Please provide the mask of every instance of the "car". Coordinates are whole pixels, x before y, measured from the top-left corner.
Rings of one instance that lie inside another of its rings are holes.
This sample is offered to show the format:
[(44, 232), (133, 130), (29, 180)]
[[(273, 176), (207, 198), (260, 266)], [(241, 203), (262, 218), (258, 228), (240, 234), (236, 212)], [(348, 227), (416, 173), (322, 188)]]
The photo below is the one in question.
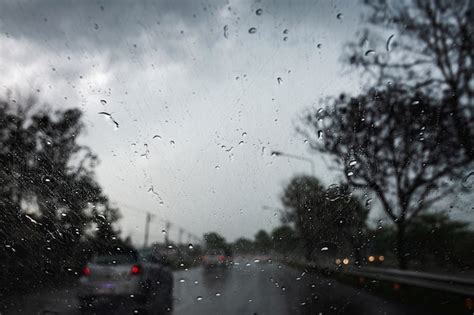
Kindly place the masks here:
[(138, 252), (134, 250), (122, 250), (95, 255), (83, 269), (79, 289), (79, 298), (82, 308), (86, 310), (105, 301), (109, 302), (116, 301), (125, 302), (138, 305), (154, 313), (162, 313), (171, 312), (173, 305), (173, 299), (172, 295), (173, 285), (173, 277), (171, 271), (163, 262), (162, 258), (156, 251), (150, 250), (145, 250)]
[(206, 254), (202, 256), (202, 262), (203, 266), (207, 269), (216, 268), (221, 268), (226, 267), (227, 263), (228, 265), (228, 260), (225, 251), (217, 250), (209, 250)]

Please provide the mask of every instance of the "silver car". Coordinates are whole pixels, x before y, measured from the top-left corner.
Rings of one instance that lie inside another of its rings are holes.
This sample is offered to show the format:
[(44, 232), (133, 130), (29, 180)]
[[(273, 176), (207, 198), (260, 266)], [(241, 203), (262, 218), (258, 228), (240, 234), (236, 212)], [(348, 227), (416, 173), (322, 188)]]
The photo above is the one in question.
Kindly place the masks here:
[(122, 253), (104, 254), (94, 256), (91, 260), (83, 269), (83, 274), (80, 280), (79, 297), (83, 309), (88, 309), (96, 306), (104, 302), (112, 303), (117, 302), (121, 304), (137, 304), (149, 309), (154, 313), (165, 313), (171, 311), (173, 302), (172, 297), (173, 281), (173, 277), (170, 269), (162, 264), (159, 255), (150, 250), (139, 253), (127, 250)]

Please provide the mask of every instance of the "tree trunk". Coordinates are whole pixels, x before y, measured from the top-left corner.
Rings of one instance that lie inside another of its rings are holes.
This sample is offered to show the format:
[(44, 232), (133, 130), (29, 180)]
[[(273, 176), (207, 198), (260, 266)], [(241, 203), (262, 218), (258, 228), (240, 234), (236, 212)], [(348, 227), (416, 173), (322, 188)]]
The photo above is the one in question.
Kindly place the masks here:
[(405, 235), (406, 227), (405, 222), (402, 221), (397, 223), (397, 257), (400, 270), (401, 269), (407, 269), (408, 265), (408, 258), (406, 254), (405, 241)]

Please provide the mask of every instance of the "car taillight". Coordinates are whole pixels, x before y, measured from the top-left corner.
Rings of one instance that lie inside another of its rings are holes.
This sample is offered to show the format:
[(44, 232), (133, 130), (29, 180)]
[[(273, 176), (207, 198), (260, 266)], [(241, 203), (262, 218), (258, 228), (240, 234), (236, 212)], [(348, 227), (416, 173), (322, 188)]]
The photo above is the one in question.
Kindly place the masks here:
[(139, 266), (137, 265), (133, 265), (131, 269), (131, 273), (132, 275), (136, 275), (140, 274), (140, 270), (141, 271)]
[(91, 272), (90, 268), (86, 266), (82, 269), (82, 272), (83, 276), (90, 276)]
[(218, 258), (220, 262), (224, 262), (225, 258), (225, 256), (221, 255), (222, 256), (218, 256), (220, 257)]

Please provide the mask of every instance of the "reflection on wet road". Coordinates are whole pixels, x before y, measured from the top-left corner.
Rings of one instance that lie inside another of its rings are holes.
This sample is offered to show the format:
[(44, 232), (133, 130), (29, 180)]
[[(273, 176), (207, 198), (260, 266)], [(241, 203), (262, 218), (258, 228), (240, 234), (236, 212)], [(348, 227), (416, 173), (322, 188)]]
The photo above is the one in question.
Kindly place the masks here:
[[(255, 262), (250, 259), (236, 258), (232, 267), (208, 270), (202, 267), (195, 268), (185, 271), (174, 272), (175, 282), (174, 294), (175, 298), (173, 314), (229, 314), (349, 314), (421, 314), (419, 310), (414, 310), (402, 305), (396, 304), (371, 295), (363, 291), (314, 274), (306, 274), (286, 266), (275, 263), (265, 263)], [(17, 299), (3, 314), (36, 314), (47, 311), (42, 314), (79, 314), (80, 310), (75, 295), (75, 289), (64, 289), (53, 292), (46, 292), (33, 294)], [(112, 307), (105, 305), (95, 311), (100, 314), (132, 314), (138, 310), (129, 300), (116, 304)], [(154, 313), (152, 308), (150, 313)]]
[(409, 309), (405, 309), (401, 307), (353, 288), (313, 274), (305, 274), (286, 266), (275, 263), (256, 263), (250, 260), (237, 259), (234, 266), (226, 269), (208, 270), (200, 268), (175, 273), (175, 314), (320, 314), (404, 314), (411, 313)]

